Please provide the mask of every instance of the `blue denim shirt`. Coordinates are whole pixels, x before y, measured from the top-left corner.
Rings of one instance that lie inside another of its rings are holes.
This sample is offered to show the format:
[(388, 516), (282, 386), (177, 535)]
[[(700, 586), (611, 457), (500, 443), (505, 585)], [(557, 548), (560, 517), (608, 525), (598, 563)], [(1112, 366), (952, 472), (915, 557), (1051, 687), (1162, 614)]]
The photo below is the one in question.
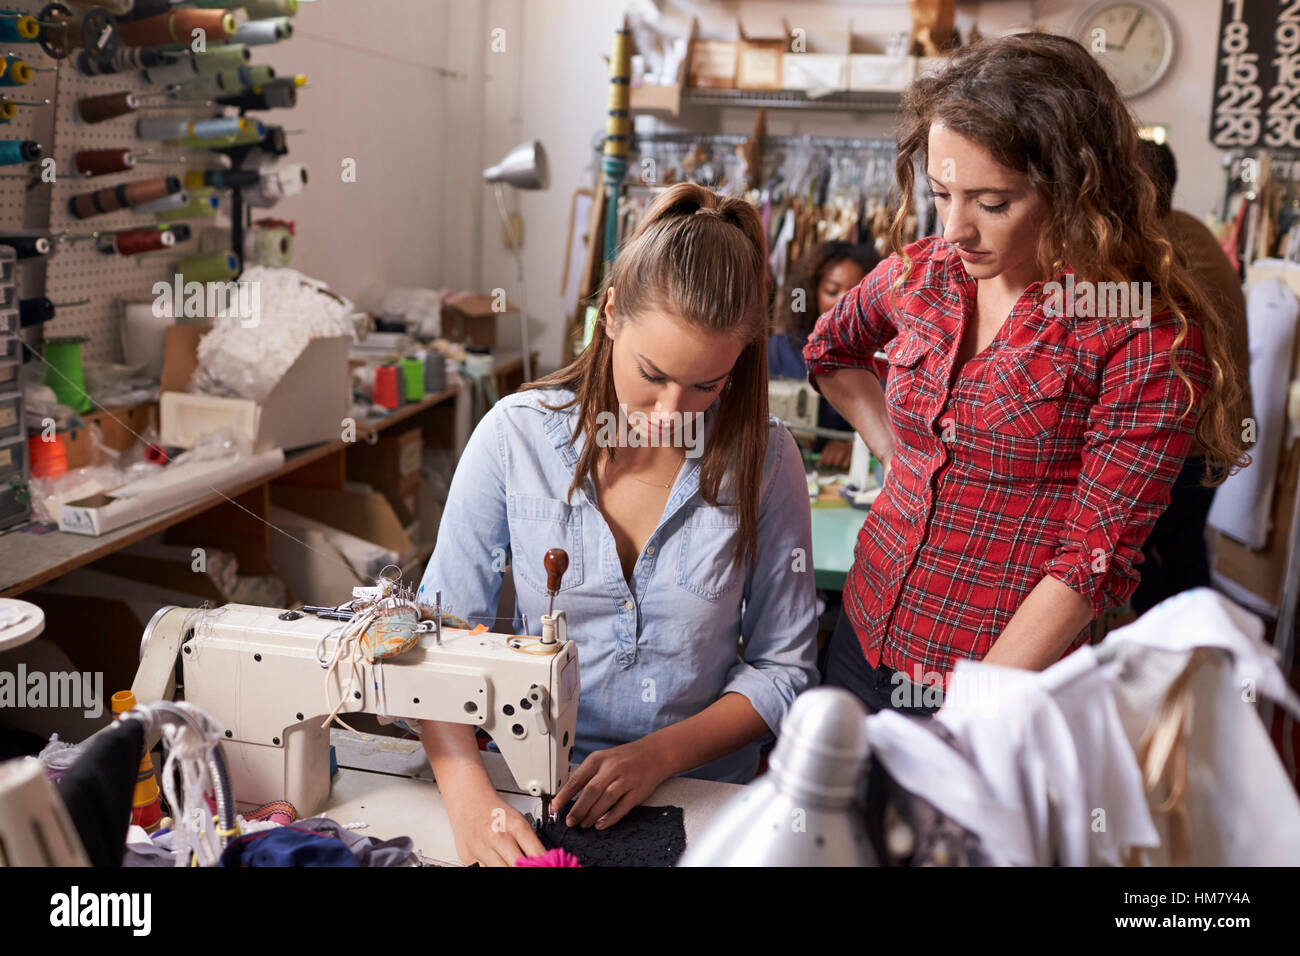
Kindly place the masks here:
[[(593, 751), (627, 743), (701, 712), (726, 692), (742, 693), (774, 732), (797, 694), (816, 682), (816, 624), (811, 547), (811, 521), (801, 457), (790, 434), (771, 418), (758, 519), (757, 559), (751, 569), (731, 563), (740, 519), (724, 480), (718, 506), (708, 506), (699, 492), (701, 457), (687, 457), (673, 485), (663, 516), (637, 559), (630, 584), (624, 577), (613, 534), (595, 503), (597, 495), (590, 479), (565, 502), (585, 436), (568, 445), (578, 417), (576, 407), (554, 412), (541, 406), (567, 402), (570, 392), (531, 390), (501, 399), (476, 426), (455, 472), (433, 554), (421, 581), (421, 597), (432, 604), (435, 589), (453, 614), (498, 631), (522, 632), (521, 611), (536, 635), (548, 606), (543, 556), (549, 548), (564, 547), (570, 560), (554, 605), (566, 612), (569, 638), (578, 644), (581, 685), (573, 766)], [(690, 772), (691, 776), (730, 782), (746, 782), (756, 773), (760, 746), (757, 742)], [(513, 622), (495, 621), (508, 548), (517, 596)], [(712, 415), (705, 413), (705, 441)]]

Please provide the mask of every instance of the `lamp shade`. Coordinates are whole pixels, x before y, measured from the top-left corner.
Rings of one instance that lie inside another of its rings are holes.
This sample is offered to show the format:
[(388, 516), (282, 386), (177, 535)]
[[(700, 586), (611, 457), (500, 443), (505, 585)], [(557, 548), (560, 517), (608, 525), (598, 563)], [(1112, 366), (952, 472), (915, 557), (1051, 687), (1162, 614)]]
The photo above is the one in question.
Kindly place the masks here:
[(535, 140), (520, 145), (511, 150), (507, 156), (497, 164), (483, 171), (484, 180), (490, 183), (504, 183), (525, 190), (536, 190), (549, 188), (549, 173), (545, 150), (540, 141)]

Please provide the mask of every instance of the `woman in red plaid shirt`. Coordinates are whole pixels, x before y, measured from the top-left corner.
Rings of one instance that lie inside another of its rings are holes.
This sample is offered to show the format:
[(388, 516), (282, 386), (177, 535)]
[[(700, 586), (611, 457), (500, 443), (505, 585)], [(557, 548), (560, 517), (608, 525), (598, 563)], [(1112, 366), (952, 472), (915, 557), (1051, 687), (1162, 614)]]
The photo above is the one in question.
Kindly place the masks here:
[[(1243, 393), (1224, 322), (1189, 276), (1158, 223), (1155, 188), (1141, 167), (1134, 119), (1111, 80), (1082, 46), (1065, 37), (1025, 33), (958, 50), (939, 73), (916, 81), (904, 96), (897, 168), (901, 201), (893, 220), (892, 247), (898, 250), (913, 191), (916, 159), (929, 181), (944, 231), (890, 256), (818, 323), (804, 351), (812, 381), (887, 465), (887, 481), (862, 527), (827, 665), (827, 682), (855, 691), (873, 711), (889, 706), (916, 713), (936, 710), (947, 675), (962, 657), (1039, 670), (1086, 641), (1092, 618), (1126, 602), (1137, 583), (1140, 550), (1193, 443), (1203, 452), (1216, 482), (1245, 458), (1238, 404)], [(890, 365), (884, 390), (872, 369), (872, 356), (883, 347)]]

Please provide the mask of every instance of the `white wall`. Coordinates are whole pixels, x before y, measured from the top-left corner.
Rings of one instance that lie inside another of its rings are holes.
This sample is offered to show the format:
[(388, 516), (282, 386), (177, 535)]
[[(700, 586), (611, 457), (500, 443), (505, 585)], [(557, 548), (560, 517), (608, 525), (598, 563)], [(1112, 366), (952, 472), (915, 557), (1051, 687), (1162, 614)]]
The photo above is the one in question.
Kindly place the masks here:
[[(301, 196), (282, 201), (268, 215), (296, 221), (294, 268), (327, 282), (363, 307), (376, 305), (386, 288), (402, 285), (434, 286), (441, 274), (446, 121), (442, 94), (449, 81), (439, 73), (447, 59), (444, 45), (449, 4), (443, 0), (322, 0), (301, 5), (292, 39), (272, 47), (254, 47), (254, 62), (271, 62), (279, 75), (306, 73), (310, 86), (299, 91), (297, 108), (268, 114), (269, 121), (305, 132), (289, 136), (290, 160), (306, 163), (310, 181)], [(343, 159), (356, 160), (356, 182), (342, 181)]]

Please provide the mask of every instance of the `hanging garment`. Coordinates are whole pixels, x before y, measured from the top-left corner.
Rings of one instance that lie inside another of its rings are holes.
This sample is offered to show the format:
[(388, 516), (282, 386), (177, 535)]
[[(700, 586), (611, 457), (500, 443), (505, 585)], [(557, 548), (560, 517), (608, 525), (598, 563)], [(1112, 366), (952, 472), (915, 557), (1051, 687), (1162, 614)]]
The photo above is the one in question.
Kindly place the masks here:
[(1292, 371), (1291, 362), (1300, 303), (1291, 288), (1278, 277), (1253, 284), (1247, 297), (1247, 325), (1250, 356), (1250, 382), (1256, 425), (1256, 444), (1251, 446), (1252, 464), (1227, 478), (1216, 493), (1207, 520), (1208, 525), (1258, 551), (1267, 544), (1275, 478), (1285, 429), (1288, 392)]

